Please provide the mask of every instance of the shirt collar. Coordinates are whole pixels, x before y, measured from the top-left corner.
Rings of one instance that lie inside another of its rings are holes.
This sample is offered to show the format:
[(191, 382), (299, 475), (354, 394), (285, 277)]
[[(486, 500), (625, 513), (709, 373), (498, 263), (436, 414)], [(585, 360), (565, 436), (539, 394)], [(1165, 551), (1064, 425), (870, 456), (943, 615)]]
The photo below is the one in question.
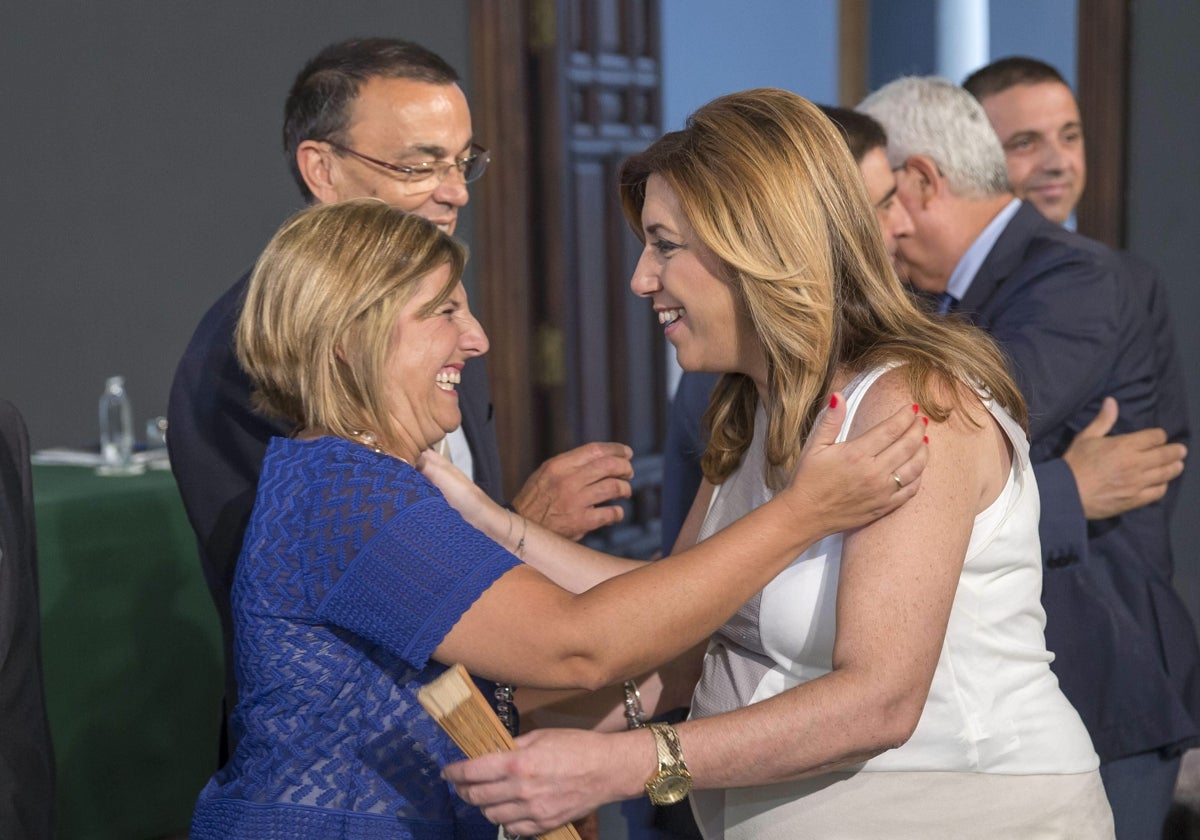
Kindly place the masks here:
[(945, 291), (952, 295), (956, 301), (961, 301), (968, 291), (977, 273), (1001, 234), (1018, 210), (1022, 202), (1017, 198), (1013, 198), (989, 223), (978, 236), (957, 263), (951, 275)]

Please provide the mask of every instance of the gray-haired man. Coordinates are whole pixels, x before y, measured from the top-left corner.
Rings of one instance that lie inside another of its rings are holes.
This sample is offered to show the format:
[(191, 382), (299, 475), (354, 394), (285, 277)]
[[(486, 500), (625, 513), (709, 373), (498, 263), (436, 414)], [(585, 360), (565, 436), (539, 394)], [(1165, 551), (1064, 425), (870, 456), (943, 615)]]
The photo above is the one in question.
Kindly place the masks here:
[[(1188, 613), (1171, 585), (1171, 562), (1165, 505), (1160, 500), (1103, 520), (1086, 522), (1072, 470), (1061, 455), (1111, 394), (1122, 406), (1116, 431), (1129, 432), (1155, 425), (1159, 385), (1153, 336), (1145, 308), (1125, 280), (1121, 263), (1111, 251), (1050, 221), (1011, 193), (1004, 153), (982, 107), (966, 91), (940, 78), (905, 78), (889, 84), (866, 99), (858, 108), (879, 120), (887, 130), (889, 163), (897, 170), (898, 194), (913, 220), (914, 232), (899, 244), (899, 258), (912, 285), (941, 299), (943, 307), (989, 331), (1006, 351), (1030, 409), (1031, 458), (1035, 461), (1042, 501), (1040, 532), (1045, 568), (1043, 600), (1047, 615), (1047, 645), (1056, 655), (1054, 670), (1092, 735), (1118, 826), (1160, 823), (1169, 805), (1179, 748), (1200, 738), (1200, 652)], [(1124, 761), (1150, 759), (1136, 775), (1118, 771)], [(1145, 810), (1128, 820), (1120, 811), (1134, 807)]]

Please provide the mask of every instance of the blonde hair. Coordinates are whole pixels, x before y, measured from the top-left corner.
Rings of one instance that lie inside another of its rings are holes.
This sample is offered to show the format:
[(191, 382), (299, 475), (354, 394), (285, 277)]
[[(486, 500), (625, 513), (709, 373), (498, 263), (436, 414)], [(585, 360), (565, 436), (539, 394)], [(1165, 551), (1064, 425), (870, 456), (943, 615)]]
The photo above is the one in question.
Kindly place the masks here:
[[(698, 239), (716, 256), (752, 322), (767, 359), (770, 424), (766, 445), (769, 483), (777, 487), (791, 471), (840, 365), (857, 372), (887, 361), (903, 363), (913, 395), (932, 419), (944, 420), (955, 406), (960, 388), (950, 389), (951, 405), (935, 399), (931, 378), (981, 385), (1018, 420), (1025, 423), (1025, 406), (997, 348), (983, 333), (956, 320), (936, 317), (915, 304), (894, 273), (858, 168), (837, 128), (812, 104), (797, 95), (778, 89), (757, 89), (720, 97), (694, 112), (684, 130), (668, 134), (621, 166), (620, 187), (626, 220), (640, 237), (646, 183), (651, 173), (661, 176), (674, 192)], [(751, 440), (758, 397), (753, 381), (743, 374), (727, 373), (719, 381), (704, 420), (712, 432), (701, 466), (707, 479), (720, 483), (735, 469)]]
[(436, 297), (421, 310), (424, 316), (445, 300), (459, 283), (466, 260), (466, 249), (427, 220), (396, 209), (377, 199), (357, 199), (340, 203), (312, 206), (291, 217), (272, 238), (254, 268), (235, 336), (237, 357), (255, 385), (255, 406), (302, 428), (322, 428), (343, 438), (370, 429), (386, 450), (396, 443), (383, 401), (382, 375), (387, 357), (392, 327), (401, 307), (411, 298), (421, 279), (442, 266), (450, 265), (449, 279)]

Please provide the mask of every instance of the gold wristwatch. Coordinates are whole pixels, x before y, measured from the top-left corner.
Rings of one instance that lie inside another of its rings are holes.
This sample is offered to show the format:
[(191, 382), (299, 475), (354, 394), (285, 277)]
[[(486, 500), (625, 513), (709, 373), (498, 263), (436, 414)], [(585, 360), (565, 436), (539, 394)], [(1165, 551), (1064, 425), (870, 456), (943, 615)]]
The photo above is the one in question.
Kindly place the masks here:
[(658, 762), (658, 769), (645, 784), (645, 790), (651, 802), (655, 805), (669, 805), (677, 803), (689, 795), (692, 787), (692, 779), (683, 759), (681, 746), (676, 732), (673, 726), (663, 723), (652, 723), (647, 728), (653, 733), (656, 743)]

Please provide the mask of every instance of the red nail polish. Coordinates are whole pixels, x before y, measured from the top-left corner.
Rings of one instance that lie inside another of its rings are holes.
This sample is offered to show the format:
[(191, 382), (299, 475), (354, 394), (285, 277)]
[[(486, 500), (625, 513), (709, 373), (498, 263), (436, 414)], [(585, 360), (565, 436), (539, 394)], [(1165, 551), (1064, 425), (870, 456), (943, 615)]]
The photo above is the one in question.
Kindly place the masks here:
[(929, 442), (929, 440), (928, 436), (924, 436), (923, 438), (923, 442), (926, 444), (930, 443)]
[(833, 409), (837, 407), (838, 403), (838, 399), (836, 394), (831, 396), (829, 404), (829, 408)]
[(911, 407), (914, 414), (918, 413), (919, 411), (919, 407), (917, 404), (913, 404)]
[(923, 422), (925, 426), (928, 426), (929, 422), (929, 418), (927, 417), (923, 417)]

